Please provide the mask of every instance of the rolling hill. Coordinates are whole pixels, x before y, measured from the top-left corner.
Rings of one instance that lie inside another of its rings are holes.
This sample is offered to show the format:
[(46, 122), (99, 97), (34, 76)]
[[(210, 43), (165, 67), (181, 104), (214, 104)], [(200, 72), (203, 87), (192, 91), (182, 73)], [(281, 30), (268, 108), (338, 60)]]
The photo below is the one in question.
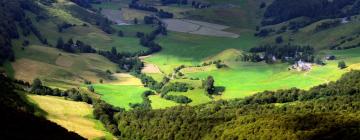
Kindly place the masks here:
[[(359, 135), (359, 92), (358, 88), (360, 63), (360, 0), (354, 0), (220, 0), (30, 0), (2, 0), (0, 4), (0, 25), (0, 78), (3, 83), (0, 87), (10, 94), (1, 94), (1, 103), (5, 105), (4, 111), (12, 111), (18, 120), (33, 119), (55, 128), (49, 136), (63, 134), (68, 137), (94, 139), (290, 139), (356, 139)], [(38, 127), (39, 131), (45, 131), (42, 127)], [(9, 97), (14, 103), (6, 101)], [(25, 113), (25, 117), (19, 117)]]

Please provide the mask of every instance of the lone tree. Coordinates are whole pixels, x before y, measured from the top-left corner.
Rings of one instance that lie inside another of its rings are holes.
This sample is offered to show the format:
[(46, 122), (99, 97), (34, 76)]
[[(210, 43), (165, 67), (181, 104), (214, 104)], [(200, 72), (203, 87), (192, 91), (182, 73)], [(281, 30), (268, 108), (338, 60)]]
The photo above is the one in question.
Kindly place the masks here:
[(33, 80), (32, 87), (31, 89), (34, 91), (34, 90), (42, 87), (42, 83), (40, 79), (37, 78)]
[(215, 82), (213, 77), (212, 76), (208, 76), (206, 80), (204, 81), (203, 82), (203, 86), (205, 90), (208, 94), (213, 94), (215, 92), (215, 88), (214, 84)]
[(341, 69), (343, 69), (347, 67), (345, 62), (344, 61), (340, 61), (339, 63), (338, 61), (338, 67)]
[(61, 49), (63, 48), (64, 44), (64, 42), (62, 38), (60, 38), (62, 37), (58, 38), (56, 48)]
[(283, 39), (282, 36), (277, 36), (279, 37), (276, 37), (275, 41), (278, 45), (279, 44), (283, 43)]

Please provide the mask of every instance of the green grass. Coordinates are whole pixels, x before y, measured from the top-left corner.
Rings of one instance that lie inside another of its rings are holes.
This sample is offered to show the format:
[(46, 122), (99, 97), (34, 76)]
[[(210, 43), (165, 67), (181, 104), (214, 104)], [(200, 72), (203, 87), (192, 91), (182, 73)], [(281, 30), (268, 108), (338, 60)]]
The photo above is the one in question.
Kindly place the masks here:
[(97, 139), (95, 138), (103, 137), (109, 140), (114, 137), (108, 132), (106, 130), (100, 121), (95, 119), (92, 114), (93, 110), (90, 105), (83, 102), (78, 102), (67, 100), (61, 97), (47, 96), (31, 95), (27, 95), (27, 97), (32, 103), (45, 112), (41, 114), (49, 120), (56, 123), (61, 126), (69, 130), (69, 131), (73, 131), (88, 139)]
[(152, 95), (150, 96), (149, 97), (150, 101), (151, 99), (151, 103), (152, 109), (161, 109), (165, 108), (180, 105), (177, 103), (172, 101), (166, 100), (162, 98), (158, 95)]
[(107, 102), (108, 103), (118, 107), (122, 107), (126, 109), (130, 109), (129, 103), (142, 103), (143, 101), (142, 97), (141, 96), (144, 91), (148, 90), (147, 88), (139, 86), (134, 86), (116, 85), (100, 84), (94, 84), (95, 92), (101, 94), (101, 99)]
[[(66, 41), (71, 38), (76, 41), (76, 40), (80, 40), (87, 44), (88, 44), (95, 48), (102, 50), (111, 50), (112, 47), (116, 47), (118, 51), (125, 52), (133, 52), (144, 51), (148, 48), (142, 47), (139, 43), (139, 39), (133, 36), (135, 35), (122, 37), (117, 36), (117, 33), (111, 34), (107, 34), (102, 31), (96, 27), (92, 25), (88, 26), (89, 27), (84, 27), (80, 25), (66, 29), (60, 33), (57, 30), (56, 23), (50, 22), (54, 19), (49, 19), (50, 21), (42, 21), (36, 24), (38, 29), (42, 31), (47, 31), (42, 33), (47, 39), (50, 44), (56, 45), (57, 40), (60, 36)], [(129, 30), (135, 30), (136, 27), (123, 27)], [(116, 28), (122, 29), (122, 27), (118, 27)], [(140, 28), (145, 29), (146, 27)]]
[(230, 38), (210, 37), (190, 34), (170, 32), (168, 36), (162, 37), (158, 41), (163, 47), (162, 51), (146, 59), (146, 61), (157, 65), (160, 69), (166, 73), (170, 73), (174, 70), (172, 69), (181, 65), (195, 65), (200, 64), (204, 60), (209, 57), (216, 55), (224, 50), (232, 48), (242, 50), (247, 50), (257, 44), (258, 39), (253, 36), (250, 32), (242, 34), (241, 37), (236, 39)]
[(113, 72), (118, 69), (117, 65), (111, 62), (105, 58), (99, 55), (93, 54), (72, 54), (60, 51), (54, 48), (35, 45), (27, 46), (23, 51), (19, 46), (14, 46), (13, 48), (16, 53), (16, 61), (11, 64), (14, 70), (14, 78), (20, 79), (31, 82), (35, 78), (40, 78), (48, 86), (61, 88), (66, 89), (70, 87), (75, 87), (80, 85), (83, 81), (85, 79), (89, 80), (93, 82), (97, 82), (101, 79), (105, 79), (104, 74), (107, 69)]
[(169, 95), (183, 95), (191, 99), (192, 101), (192, 102), (188, 104), (190, 105), (197, 105), (206, 103), (211, 101), (213, 100), (206, 95), (204, 90), (202, 89), (193, 89), (195, 90), (190, 90), (187, 92), (170, 92)]
[(288, 71), (287, 69), (288, 65), (284, 64), (277, 64), (269, 65), (261, 63), (256, 64), (250, 63), (245, 63), (241, 62), (237, 64), (232, 64), (233, 68), (216, 70), (208, 72), (188, 73), (187, 75), (190, 77), (195, 77), (203, 79), (210, 75), (215, 78), (215, 82), (217, 86), (225, 86), (226, 90), (221, 97), (223, 99), (242, 98), (261, 91), (268, 90), (286, 89), (290, 88), (295, 87), (303, 89), (307, 89), (313, 86), (335, 80), (341, 76), (346, 70), (338, 70), (336, 62), (332, 62), (325, 66), (315, 66), (311, 71), (307, 72)]

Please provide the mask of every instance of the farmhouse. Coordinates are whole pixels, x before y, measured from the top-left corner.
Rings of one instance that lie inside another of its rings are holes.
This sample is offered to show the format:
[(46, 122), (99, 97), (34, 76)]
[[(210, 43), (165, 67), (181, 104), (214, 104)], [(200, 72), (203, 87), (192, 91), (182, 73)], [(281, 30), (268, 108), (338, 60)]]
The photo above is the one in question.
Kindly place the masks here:
[(312, 66), (312, 64), (310, 63), (305, 62), (301, 60), (297, 61), (294, 65), (291, 66), (292, 69), (300, 71), (307, 71), (311, 70)]

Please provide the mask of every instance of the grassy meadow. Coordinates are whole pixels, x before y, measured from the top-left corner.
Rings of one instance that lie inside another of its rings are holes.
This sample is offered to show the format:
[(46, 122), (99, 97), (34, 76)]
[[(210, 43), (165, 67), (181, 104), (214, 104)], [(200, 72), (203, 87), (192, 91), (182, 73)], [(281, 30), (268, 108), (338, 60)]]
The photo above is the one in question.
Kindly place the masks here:
[(108, 103), (118, 107), (121, 107), (126, 109), (130, 109), (129, 103), (142, 103), (143, 101), (142, 97), (141, 96), (144, 91), (148, 90), (148, 89), (141, 86), (127, 85), (120, 85), (102, 84), (94, 84), (95, 91), (99, 94), (101, 94), (101, 99), (107, 102)]
[(113, 72), (118, 69), (117, 65), (111, 62), (105, 58), (99, 55), (93, 54), (73, 54), (60, 51), (54, 48), (47, 47), (36, 45), (32, 45), (22, 49), (19, 47), (14, 47), (16, 54), (16, 61), (11, 64), (14, 71), (14, 76), (15, 78), (31, 82), (33, 79), (38, 78), (42, 79), (45, 84), (49, 86), (67, 89), (67, 88), (71, 87), (78, 86), (86, 80), (97, 82), (101, 79), (106, 80), (106, 70), (109, 70)]
[(69, 131), (73, 131), (84, 137), (88, 139), (106, 139), (110, 140), (114, 138), (110, 133), (106, 131), (104, 127), (99, 120), (94, 119), (92, 115), (93, 110), (91, 106), (85, 103), (66, 100), (60, 97), (49, 96), (27, 95), (28, 99), (38, 106), (41, 109), (46, 112), (45, 117), (49, 120), (56, 123), (69, 130)]

